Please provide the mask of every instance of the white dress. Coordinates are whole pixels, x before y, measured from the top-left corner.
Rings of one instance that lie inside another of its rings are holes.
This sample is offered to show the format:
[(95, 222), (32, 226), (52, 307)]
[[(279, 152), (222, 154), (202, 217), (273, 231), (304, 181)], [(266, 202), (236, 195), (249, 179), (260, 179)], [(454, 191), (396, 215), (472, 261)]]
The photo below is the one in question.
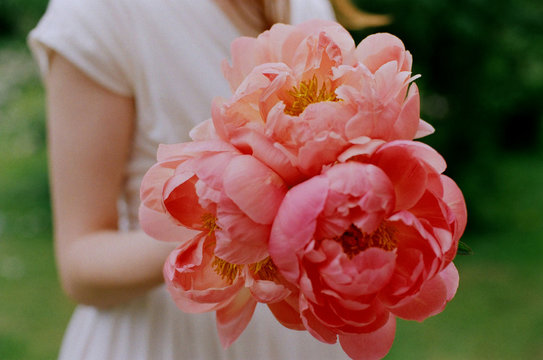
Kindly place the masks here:
[[(147, 169), (155, 162), (157, 144), (188, 141), (188, 132), (194, 125), (210, 116), (210, 104), (214, 96), (228, 96), (230, 92), (228, 85), (222, 76), (220, 62), (229, 55), (229, 44), (240, 34), (212, 0), (52, 0), (46, 14), (29, 36), (29, 44), (44, 75), (48, 69), (48, 57), (53, 50), (61, 54), (98, 83), (118, 94), (136, 98), (137, 122), (131, 157), (126, 170), (126, 183), (123, 197), (119, 202), (121, 214), (121, 229), (136, 229), (140, 181)], [(338, 345), (321, 344), (306, 332), (289, 330), (279, 325), (265, 305), (259, 305), (249, 326), (235, 343), (226, 351), (222, 349), (216, 333), (214, 313), (188, 315), (177, 309), (163, 286), (135, 300), (112, 309), (102, 310), (86, 306), (77, 306), (66, 332), (60, 352), (60, 360), (152, 359), (346, 359)], [(291, 0), (291, 22), (296, 23), (314, 17), (333, 18), (329, 3), (324, 0)]]

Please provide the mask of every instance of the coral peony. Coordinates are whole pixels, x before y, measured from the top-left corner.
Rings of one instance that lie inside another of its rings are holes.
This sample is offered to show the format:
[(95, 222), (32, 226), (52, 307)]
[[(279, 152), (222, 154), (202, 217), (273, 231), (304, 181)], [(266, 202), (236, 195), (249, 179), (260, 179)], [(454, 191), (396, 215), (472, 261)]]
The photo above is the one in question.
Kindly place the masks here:
[[(433, 129), (419, 118), (419, 94), (411, 73), (412, 57), (399, 39), (389, 34), (376, 34), (365, 39), (356, 47), (350, 34), (336, 23), (319, 20), (314, 20), (295, 26), (277, 24), (256, 38), (239, 38), (232, 43), (232, 66), (224, 63), (224, 71), (234, 93), (231, 99), (216, 98), (212, 106), (213, 120), (218, 136), (267, 164), (271, 161), (289, 171), (285, 180), (292, 185), (303, 179), (319, 174), (323, 166), (334, 162), (338, 155), (362, 137), (389, 141), (399, 139), (409, 140), (430, 133)], [(260, 151), (264, 146), (270, 151)]]
[(442, 311), (455, 294), (459, 276), (452, 262), (467, 221), (466, 209), (462, 193), (452, 180), (443, 174), (446, 164), (442, 157), (429, 146), (411, 140), (431, 133), (434, 129), (419, 118), (419, 93), (411, 71), (412, 57), (399, 39), (389, 34), (373, 34), (356, 46), (350, 34), (337, 23), (314, 19), (296, 26), (278, 24), (255, 38), (242, 37), (231, 43), (232, 64), (223, 63), (224, 74), (234, 92), (230, 99), (216, 98), (212, 105), (212, 118), (191, 130), (192, 143), (160, 146), (157, 163), (144, 175), (141, 190), (140, 224), (155, 239), (182, 242), (167, 260), (163, 268), (167, 287), (180, 310), (190, 312), (216, 311), (219, 336), (225, 348), (237, 338), (249, 323), (257, 302), (266, 303), (278, 321), (289, 329), (308, 330), (316, 339), (330, 344), (339, 341), (344, 351), (354, 359), (379, 359), (386, 355), (393, 343), (397, 318), (421, 321)]
[[(158, 161), (147, 173), (142, 181), (141, 194), (140, 220), (143, 230), (157, 239), (169, 241), (178, 241), (185, 239), (177, 249), (171, 253), (163, 268), (167, 287), (178, 307), (185, 312), (198, 312), (217, 311), (217, 327), (222, 344), (227, 347), (239, 336), (250, 320), (257, 302), (273, 304), (282, 301), (290, 292), (283, 284), (268, 255), (267, 244), (273, 219), (286, 191), (286, 186), (278, 175), (254, 158), (240, 153), (232, 146), (219, 140), (209, 140), (173, 145), (162, 145), (158, 152)], [(187, 238), (187, 229), (193, 230), (192, 237)]]
[(338, 338), (345, 352), (354, 359), (377, 359), (385, 356), (392, 344), (395, 328), (395, 317), (420, 321), (443, 310), (445, 305), (455, 294), (458, 283), (458, 274), (452, 262), (456, 252), (458, 242), (466, 223), (466, 210), (462, 195), (455, 183), (443, 174), (445, 163), (441, 156), (428, 146), (412, 141), (394, 141), (374, 147), (373, 151), (351, 151), (345, 163), (335, 164), (316, 176), (290, 189), (281, 205), (273, 225), (269, 246), (270, 255), (283, 277), (299, 288), (298, 307), (304, 325), (311, 334), (323, 342), (334, 343)]
[[(172, 227), (169, 223), (204, 232), (213, 229), (217, 239), (215, 253), (224, 260), (236, 264), (250, 264), (263, 260), (267, 255), (267, 239), (276, 211), (287, 189), (281, 178), (270, 169), (251, 156), (242, 154), (230, 145), (219, 140), (209, 140), (173, 145), (161, 145), (158, 152), (158, 161), (147, 173), (142, 182), (141, 191), (142, 206), (140, 211), (146, 213), (141, 217), (143, 229), (155, 238), (163, 240), (175, 240), (175, 236), (161, 234), (164, 230)], [(156, 221), (162, 221), (164, 226), (157, 226)]]
[(245, 265), (231, 264), (217, 257), (214, 251), (214, 244), (216, 240), (213, 231), (201, 233), (172, 252), (164, 265), (164, 275), (167, 287), (176, 305), (182, 310), (189, 313), (198, 313), (216, 311), (217, 328), (221, 343), (226, 348), (234, 342), (247, 326), (258, 302), (271, 304), (270, 306), (281, 307), (281, 303), (290, 293), (287, 287), (281, 284), (281, 279), (269, 257), (255, 264)]

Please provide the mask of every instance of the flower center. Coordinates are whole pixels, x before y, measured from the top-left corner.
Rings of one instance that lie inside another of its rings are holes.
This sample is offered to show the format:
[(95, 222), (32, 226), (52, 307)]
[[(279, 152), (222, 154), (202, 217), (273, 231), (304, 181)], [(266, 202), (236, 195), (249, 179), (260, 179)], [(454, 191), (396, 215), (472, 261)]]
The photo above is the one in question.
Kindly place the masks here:
[(209, 234), (213, 233), (216, 229), (220, 229), (216, 223), (216, 217), (210, 213), (204, 213), (201, 218), (202, 220), (202, 224), (205, 229), (209, 230)]
[(225, 280), (230, 284), (234, 283), (233, 282), (241, 272), (243, 265), (239, 265), (230, 263), (216, 256), (215, 257), (212, 263), (212, 267), (217, 274), (224, 280)]
[(276, 278), (277, 270), (276, 266), (272, 261), (270, 257), (268, 257), (263, 260), (259, 262), (249, 265), (250, 271), (261, 280), (273, 280)]
[(387, 251), (393, 251), (397, 246), (397, 241), (394, 235), (394, 229), (384, 222), (373, 232), (368, 234), (360, 231), (355, 225), (351, 225), (342, 235), (333, 239), (341, 244), (345, 253), (350, 258), (371, 247), (377, 247)]
[[(239, 275), (245, 265), (241, 265), (230, 263), (216, 256), (212, 263), (213, 270), (224, 280), (225, 280), (231, 285)], [(277, 269), (269, 256), (262, 261), (248, 265), (250, 271), (260, 280), (274, 280), (276, 277)]]
[(326, 101), (341, 101), (332, 89), (328, 90), (324, 82), (320, 88), (315, 74), (311, 80), (302, 81), (297, 88), (295, 85), (289, 92), (293, 99), (292, 103), (286, 105), (284, 112), (289, 115), (298, 116), (303, 112), (308, 105), (315, 103)]

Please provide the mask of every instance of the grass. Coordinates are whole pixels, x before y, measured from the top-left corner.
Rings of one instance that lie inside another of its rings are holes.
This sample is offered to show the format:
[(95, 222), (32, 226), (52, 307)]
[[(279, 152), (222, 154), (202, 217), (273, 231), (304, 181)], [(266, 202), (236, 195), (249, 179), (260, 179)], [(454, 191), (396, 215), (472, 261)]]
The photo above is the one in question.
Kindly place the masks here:
[(0, 246), (0, 269), (1, 273), (0, 284), (1, 289), (0, 296), (0, 355), (2, 359), (52, 359), (56, 358), (63, 332), (72, 310), (73, 306), (64, 296), (60, 290), (55, 273), (50, 235), (46, 234), (31, 240), (14, 237), (4, 237)]
[(44, 131), (43, 93), (33, 62), (23, 44), (12, 43), (3, 45), (0, 52), (0, 77), (2, 81), (0, 88), (0, 165), (0, 358), (4, 360), (15, 359), (56, 359), (63, 332), (73, 307), (61, 292), (56, 276), (53, 257)]
[[(455, 260), (461, 276), (460, 287), (456, 296), (443, 313), (421, 323), (400, 321), (394, 346), (386, 359), (543, 359), (543, 305), (543, 283), (541, 279), (543, 264), (540, 260), (543, 249), (543, 185), (543, 164), (540, 154), (517, 154), (504, 157), (493, 168), (493, 174), (472, 173), (459, 180), (460, 185), (474, 194), (471, 202), (476, 202), (484, 225), (471, 230), (464, 239), (474, 250), (474, 256), (460, 257)], [(73, 306), (62, 294), (56, 276), (52, 248), (50, 214), (44, 137), (43, 93), (33, 64), (23, 44), (9, 44), (0, 48), (0, 208), (0, 359), (54, 359)], [(478, 185), (486, 178), (491, 186)]]
[[(537, 359), (543, 357), (543, 345), (540, 340), (543, 329), (543, 283), (539, 280), (543, 265), (536, 263), (522, 263), (519, 256), (515, 259), (504, 256), (500, 247), (507, 243), (509, 234), (505, 234), (502, 238), (498, 236), (486, 239), (469, 237), (465, 239), (475, 245), (484, 241), (493, 241), (476, 247), (476, 255), (468, 258), (459, 258), (455, 261), (459, 270), (461, 278), (460, 287), (456, 296), (443, 313), (420, 324), (413, 322), (401, 322), (397, 334), (396, 341), (388, 358), (393, 359)], [(539, 251), (540, 248), (517, 250)]]
[(483, 221), (488, 224), (484, 230), (471, 231), (462, 239), (474, 249), (474, 255), (454, 259), (460, 274), (460, 286), (456, 296), (442, 313), (421, 323), (403, 321), (399, 325), (395, 343), (388, 358), (393, 359), (543, 359), (543, 344), (541, 336), (543, 332), (543, 290), (541, 253), (543, 255), (543, 222), (541, 216), (543, 209), (543, 164), (540, 153), (511, 155), (503, 157), (494, 169), (498, 182), (489, 189), (481, 189), (477, 200), (486, 202), (482, 207), (485, 211)]

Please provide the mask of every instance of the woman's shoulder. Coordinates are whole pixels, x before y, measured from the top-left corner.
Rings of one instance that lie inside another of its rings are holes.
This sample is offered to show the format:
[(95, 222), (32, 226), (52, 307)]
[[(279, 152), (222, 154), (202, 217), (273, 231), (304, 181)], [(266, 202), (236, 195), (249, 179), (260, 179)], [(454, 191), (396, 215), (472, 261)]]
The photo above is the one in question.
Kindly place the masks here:
[[(126, 65), (126, 59), (130, 58), (128, 43), (137, 16), (131, 12), (132, 7), (129, 0), (51, 0), (45, 13), (37, 25), (30, 33), (28, 37), (28, 44), (34, 55), (43, 75), (48, 72), (49, 67), (50, 53), (55, 52), (63, 56), (90, 77), (110, 90), (123, 95), (130, 95), (132, 87), (130, 83), (129, 69)], [(131, 0), (134, 4), (145, 2), (141, 0)]]

